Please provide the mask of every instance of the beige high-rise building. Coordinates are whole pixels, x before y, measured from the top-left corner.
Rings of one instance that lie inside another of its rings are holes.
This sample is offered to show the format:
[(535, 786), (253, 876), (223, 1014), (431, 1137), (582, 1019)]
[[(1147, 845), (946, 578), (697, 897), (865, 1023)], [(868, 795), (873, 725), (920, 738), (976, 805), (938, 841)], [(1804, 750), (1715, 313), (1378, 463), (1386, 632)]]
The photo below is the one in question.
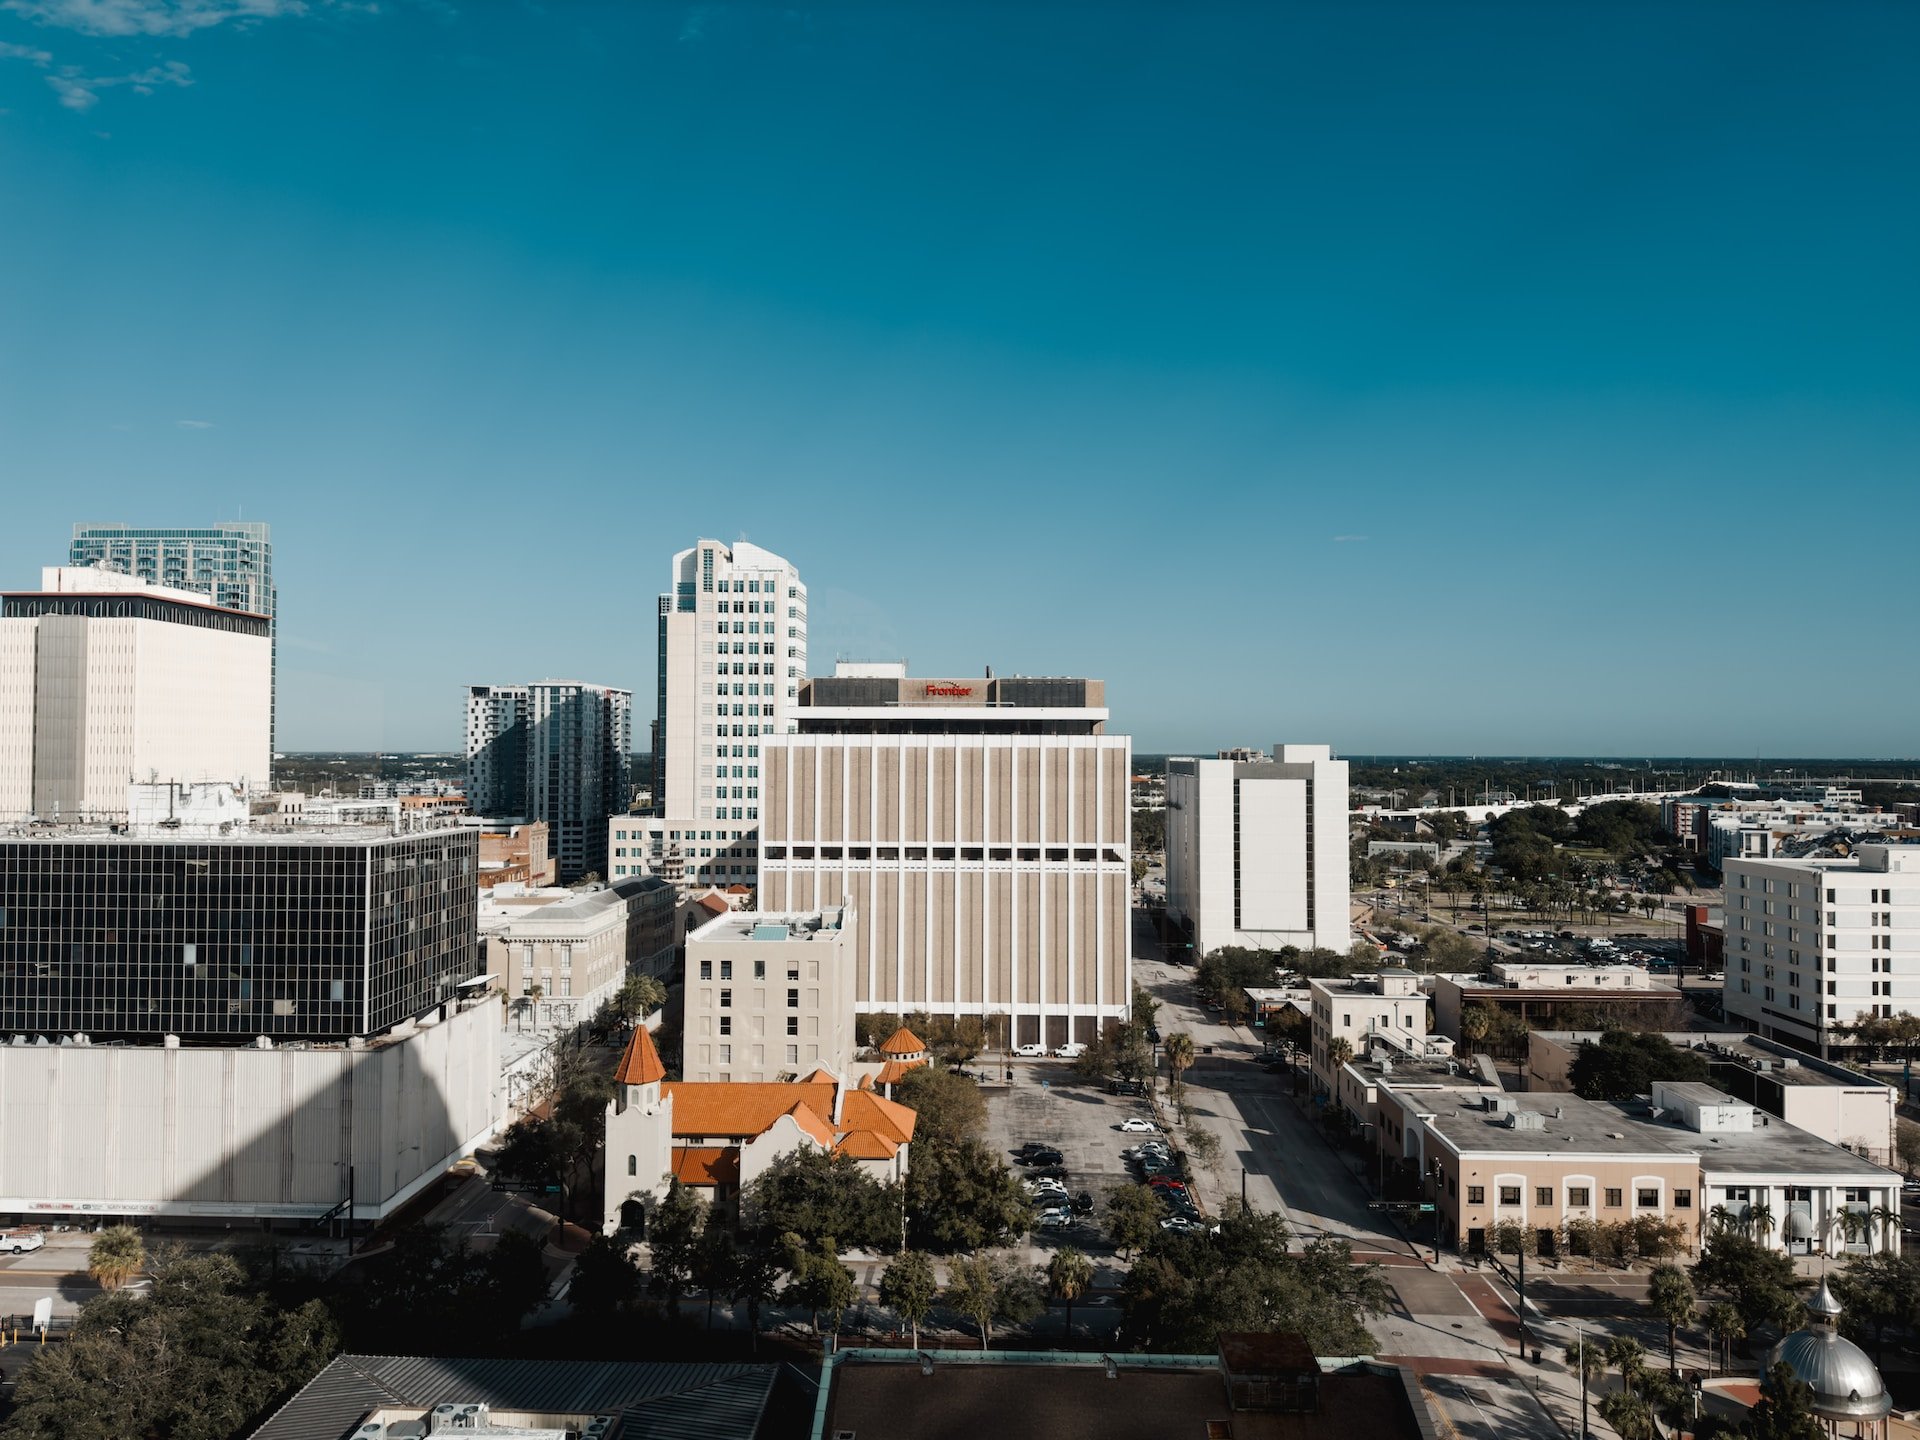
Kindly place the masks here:
[(1108, 714), (1100, 681), (1054, 678), (908, 679), (903, 664), (846, 665), (801, 687), (793, 732), (766, 740), (761, 804), (760, 905), (771, 910), (811, 909), (847, 900), (862, 918), (856, 937), (856, 1004), (860, 1011), (1009, 1017), (996, 1042), (1059, 1044), (1093, 1039), (1106, 1020), (1125, 1017), (1130, 1000), (1130, 739), (1105, 733)]
[(158, 585), (111, 571), (80, 567), (44, 569), (41, 591), (0, 595), (0, 818), (114, 819), (126, 816), (132, 782), (230, 782), (263, 789), (270, 779), (272, 713), (272, 644), (269, 618), (216, 605), (203, 593)]
[(858, 933), (857, 917), (848, 907), (838, 906), (804, 913), (730, 912), (687, 934), (684, 1000), (684, 1079), (694, 1082), (770, 1082), (796, 1079), (824, 1065), (843, 1077), (849, 1072), (855, 1048), (854, 938)]

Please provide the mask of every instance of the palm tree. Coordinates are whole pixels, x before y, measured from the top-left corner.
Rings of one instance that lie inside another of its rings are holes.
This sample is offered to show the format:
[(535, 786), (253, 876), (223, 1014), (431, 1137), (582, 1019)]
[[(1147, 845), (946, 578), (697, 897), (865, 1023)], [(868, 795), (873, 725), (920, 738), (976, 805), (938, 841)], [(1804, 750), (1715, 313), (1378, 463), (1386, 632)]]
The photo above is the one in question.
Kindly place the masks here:
[(1600, 1377), (1607, 1367), (1607, 1360), (1602, 1346), (1592, 1341), (1582, 1342), (1577, 1339), (1567, 1345), (1564, 1352), (1565, 1363), (1579, 1371), (1583, 1394), (1589, 1389), (1591, 1381)]
[(1880, 1227), (1882, 1248), (1891, 1249), (1893, 1235), (1899, 1231), (1903, 1223), (1901, 1211), (1897, 1208), (1881, 1205), (1874, 1207), (1869, 1213), (1866, 1219)]
[(544, 996), (544, 986), (536, 982), (528, 990), (529, 1007), (534, 1017), (534, 1027), (537, 1033), (539, 1020), (539, 1008)]
[(1710, 1230), (1714, 1233), (1722, 1233), (1735, 1228), (1739, 1223), (1735, 1214), (1723, 1204), (1715, 1204), (1707, 1214), (1707, 1219)]
[(1675, 1355), (1677, 1327), (1692, 1317), (1697, 1301), (1695, 1290), (1686, 1272), (1671, 1264), (1659, 1264), (1650, 1272), (1647, 1305), (1654, 1316), (1664, 1322), (1667, 1328), (1670, 1374), (1678, 1370)]
[(1870, 1234), (1872, 1224), (1867, 1212), (1844, 1208), (1832, 1212), (1828, 1219), (1829, 1243), (1836, 1240), (1845, 1245)]
[(1616, 1335), (1609, 1339), (1606, 1349), (1606, 1360), (1620, 1371), (1623, 1385), (1628, 1392), (1632, 1391), (1638, 1378), (1644, 1369), (1645, 1359), (1644, 1346), (1632, 1335)]
[(1775, 1220), (1771, 1207), (1763, 1201), (1749, 1205), (1745, 1217), (1745, 1224), (1747, 1231), (1764, 1245), (1775, 1229)]
[(1599, 1408), (1602, 1419), (1615, 1430), (1622, 1440), (1657, 1440), (1652, 1411), (1646, 1401), (1629, 1390), (1606, 1395), (1600, 1402)]
[(1093, 1276), (1091, 1261), (1081, 1252), (1070, 1246), (1061, 1249), (1052, 1256), (1045, 1267), (1045, 1276), (1050, 1291), (1062, 1299), (1066, 1306), (1066, 1330), (1070, 1341), (1073, 1333), (1072, 1311), (1075, 1300), (1085, 1292)]
[(87, 1265), (88, 1273), (106, 1290), (111, 1291), (120, 1289), (144, 1269), (147, 1259), (143, 1241), (138, 1231), (127, 1225), (118, 1225), (101, 1230), (90, 1246)]
[(1168, 1033), (1163, 1043), (1172, 1083), (1173, 1094), (1177, 1102), (1184, 1072), (1194, 1063), (1196, 1051), (1192, 1037), (1186, 1031)]
[(1745, 1321), (1738, 1308), (1729, 1302), (1719, 1301), (1709, 1306), (1704, 1316), (1704, 1320), (1718, 1347), (1723, 1372), (1731, 1369), (1731, 1345), (1746, 1336), (1747, 1331)]
[(1462, 1010), (1460, 1021), (1461, 1037), (1472, 1050), (1485, 1040), (1491, 1029), (1491, 1014), (1485, 1006), (1469, 1005)]

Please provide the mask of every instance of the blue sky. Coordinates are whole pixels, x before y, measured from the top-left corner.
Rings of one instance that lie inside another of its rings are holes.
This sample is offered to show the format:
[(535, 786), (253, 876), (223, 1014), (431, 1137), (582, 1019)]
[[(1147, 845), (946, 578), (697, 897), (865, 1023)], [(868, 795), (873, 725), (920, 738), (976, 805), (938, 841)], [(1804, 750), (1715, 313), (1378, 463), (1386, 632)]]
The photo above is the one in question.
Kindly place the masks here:
[(0, 0), (0, 584), (28, 584), (79, 519), (182, 524), (242, 515), (274, 524), (282, 610), (282, 741), (288, 748), (451, 748), (465, 683), (568, 675), (652, 691), (652, 604), (676, 548), (744, 535), (795, 560), (812, 588), (812, 657), (906, 655), (920, 673), (1094, 673), (1142, 751), (1322, 739), (1346, 752), (1920, 754), (1911, 541), (1920, 518), (1920, 88), (1911, 83), (1920, 7), (1891, 5), (1031, 4), (773, 6), (429, 0)]

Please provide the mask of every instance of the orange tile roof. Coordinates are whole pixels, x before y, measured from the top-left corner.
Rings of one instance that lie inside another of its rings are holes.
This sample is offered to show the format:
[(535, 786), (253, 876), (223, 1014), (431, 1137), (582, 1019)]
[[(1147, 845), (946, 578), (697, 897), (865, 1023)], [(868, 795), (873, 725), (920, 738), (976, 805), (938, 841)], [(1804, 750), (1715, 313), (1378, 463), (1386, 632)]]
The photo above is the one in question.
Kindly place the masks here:
[(782, 1116), (803, 1105), (826, 1134), (814, 1136), (831, 1145), (831, 1130), (827, 1128), (827, 1118), (833, 1113), (834, 1087), (831, 1083), (731, 1082), (669, 1082), (663, 1092), (673, 1099), (673, 1128), (675, 1136), (758, 1136)]
[(717, 895), (709, 894), (701, 897), (693, 903), (699, 907), (705, 909), (716, 916), (730, 913), (731, 908), (725, 900)]
[(681, 1183), (691, 1186), (737, 1185), (739, 1177), (739, 1155), (737, 1149), (729, 1147), (680, 1147), (672, 1151), (672, 1176)]
[(915, 1069), (924, 1067), (928, 1062), (918, 1059), (912, 1061), (890, 1060), (885, 1063), (874, 1079), (878, 1084), (889, 1085), (897, 1083), (908, 1073)]
[(911, 1140), (917, 1120), (916, 1111), (870, 1091), (853, 1090), (848, 1092), (844, 1099), (839, 1129), (849, 1132), (870, 1130), (897, 1144)]
[(848, 1133), (834, 1148), (836, 1153), (845, 1154), (857, 1160), (881, 1160), (892, 1159), (897, 1152), (899, 1146), (870, 1131), (865, 1130)]
[(666, 1072), (650, 1034), (643, 1024), (635, 1029), (616, 1071), (615, 1078), (617, 1083), (629, 1085), (645, 1085), (663, 1080)]
[(882, 1054), (899, 1055), (923, 1053), (926, 1048), (923, 1042), (906, 1027), (901, 1025), (879, 1048)]
[(837, 1083), (837, 1078), (832, 1071), (823, 1066), (818, 1066), (800, 1079), (800, 1083), (807, 1084), (823, 1084), (833, 1085)]

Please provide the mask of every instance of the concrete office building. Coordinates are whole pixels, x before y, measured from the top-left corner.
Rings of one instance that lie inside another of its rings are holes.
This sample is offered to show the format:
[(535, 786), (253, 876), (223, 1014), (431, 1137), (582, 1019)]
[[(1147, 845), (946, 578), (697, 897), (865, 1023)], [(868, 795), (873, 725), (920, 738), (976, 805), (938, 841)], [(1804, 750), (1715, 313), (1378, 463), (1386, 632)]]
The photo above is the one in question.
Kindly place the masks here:
[(1099, 681), (1060, 678), (908, 679), (903, 663), (847, 666), (803, 686), (793, 718), (798, 733), (773, 736), (763, 746), (759, 903), (769, 910), (809, 910), (848, 901), (857, 913), (856, 1004), (861, 1011), (1009, 1017), (1012, 1044), (1093, 1040), (1105, 1021), (1126, 1016), (1130, 999), (1130, 740), (1108, 733), (1104, 689)]
[(608, 821), (626, 812), (631, 761), (631, 692), (573, 681), (548, 680), (527, 685), (469, 686), (466, 707), (467, 800), (470, 810), (484, 817), (544, 821), (561, 881), (571, 881), (589, 873), (608, 875)]
[(269, 643), (269, 746), (277, 742), (277, 589), (274, 578), (270, 527), (262, 522), (235, 522), (200, 527), (164, 528), (84, 524), (74, 526), (68, 557), (69, 565), (102, 568), (161, 585), (209, 595), (216, 606), (267, 618)]
[(1273, 760), (1171, 758), (1167, 764), (1166, 889), (1168, 919), (1186, 934), (1198, 956), (1226, 946), (1273, 950), (1288, 946), (1345, 950), (1351, 945), (1348, 828), (1348, 766), (1323, 745), (1276, 745)]
[(588, 1021), (631, 975), (650, 974), (668, 983), (676, 950), (676, 894), (672, 886), (653, 878), (632, 878), (578, 892), (527, 892), (516, 886), (496, 886), (482, 908), (480, 924), (488, 974), (502, 993), (532, 1015), (536, 1024), (573, 1025)]
[(623, 815), (613, 821), (610, 862), (615, 876), (671, 871), (686, 885), (752, 884), (756, 875), (762, 739), (788, 729), (807, 663), (807, 592), (794, 565), (766, 550), (743, 542), (728, 546), (705, 538), (673, 558), (673, 588), (658, 599), (656, 712), (652, 732), (651, 816)]
[(1863, 844), (1846, 858), (1787, 860), (1729, 860), (1725, 867), (1725, 1010), (1728, 1020), (1764, 1036), (1817, 1055), (1854, 1043), (1844, 1029), (1863, 1019), (1920, 1008), (1920, 845)]
[(856, 915), (845, 906), (804, 913), (746, 912), (723, 915), (687, 934), (684, 1000), (683, 1076), (690, 1081), (787, 1081), (822, 1065), (841, 1075), (850, 1073), (854, 1052)]
[(1575, 1029), (1610, 1024), (1616, 1028), (1664, 1030), (1685, 1023), (1688, 1011), (1678, 986), (1650, 977), (1647, 971), (1631, 965), (1535, 964), (1516, 961), (1492, 965), (1489, 978), (1467, 973), (1435, 974), (1431, 982), (1437, 1031), (1461, 1040), (1463, 1011), (1475, 1005), (1508, 1013), (1532, 1028)]
[(198, 592), (159, 586), (105, 570), (53, 566), (43, 571), (41, 590), (0, 594), (0, 820), (124, 818), (129, 786), (134, 781), (235, 781), (264, 789), (271, 763), (271, 622), (264, 616), (219, 607)]
[(338, 1042), (205, 1047), (179, 1044), (105, 1045), (15, 1037), (0, 1048), (0, 1216), (10, 1222), (164, 1217), (177, 1221), (313, 1220), (351, 1202), (351, 1219), (363, 1225), (389, 1217), (492, 1134), (500, 1120), (497, 1005), (480, 990), (367, 1038)]
[(95, 1036), (156, 1041), (169, 1034), (190, 1042), (245, 1039), (340, 1040), (377, 1034), (450, 1001), (483, 970), (475, 942), (476, 835), (454, 825), (407, 834), (370, 826), (251, 827), (234, 821), (195, 830), (190, 817), (169, 827), (33, 826), (0, 833), (0, 1034)]

